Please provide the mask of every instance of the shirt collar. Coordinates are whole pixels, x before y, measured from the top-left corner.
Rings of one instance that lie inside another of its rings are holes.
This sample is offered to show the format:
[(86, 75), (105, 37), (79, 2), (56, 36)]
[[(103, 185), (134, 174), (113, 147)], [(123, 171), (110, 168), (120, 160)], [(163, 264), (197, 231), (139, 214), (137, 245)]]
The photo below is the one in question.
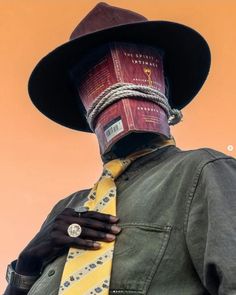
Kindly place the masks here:
[[(162, 145), (159, 137), (153, 139), (148, 142), (144, 143), (138, 147), (138, 148), (134, 150), (134, 152), (140, 150), (148, 148), (150, 148), (154, 149), (160, 147)], [(101, 160), (102, 158), (103, 164), (104, 164), (114, 159), (118, 158), (116, 154), (114, 152), (110, 152), (104, 155), (101, 155)], [(175, 144), (175, 141), (173, 137), (172, 137), (173, 140)], [(173, 146), (175, 146), (174, 144)]]

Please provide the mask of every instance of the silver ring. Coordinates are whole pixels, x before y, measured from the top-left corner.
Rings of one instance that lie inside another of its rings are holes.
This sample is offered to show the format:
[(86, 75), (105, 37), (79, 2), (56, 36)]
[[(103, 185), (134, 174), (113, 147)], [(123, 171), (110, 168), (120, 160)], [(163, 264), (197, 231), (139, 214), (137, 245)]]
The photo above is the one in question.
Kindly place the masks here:
[(82, 229), (80, 225), (76, 223), (71, 224), (67, 229), (67, 232), (70, 237), (76, 238), (80, 236), (82, 231)]
[(81, 214), (82, 213), (87, 212), (89, 209), (89, 207), (81, 206), (78, 207), (74, 209), (74, 210), (80, 218)]

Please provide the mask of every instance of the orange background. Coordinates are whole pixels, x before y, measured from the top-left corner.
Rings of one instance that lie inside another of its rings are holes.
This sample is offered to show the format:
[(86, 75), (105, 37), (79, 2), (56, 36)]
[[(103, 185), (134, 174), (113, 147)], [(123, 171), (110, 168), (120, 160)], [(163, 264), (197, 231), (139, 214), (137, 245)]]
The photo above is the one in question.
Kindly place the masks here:
[[(49, 120), (34, 108), (27, 94), (27, 80), (31, 71), (40, 58), (59, 45), (65, 42), (73, 29), (77, 24), (97, 2), (93, 0), (10, 0), (0, 0), (0, 75), (1, 85), (0, 89), (1, 107), (0, 123), (1, 127), (1, 196), (0, 233), (1, 237), (0, 268), (1, 277), (0, 282), (0, 292), (4, 289), (6, 284), (4, 279), (7, 263), (16, 258), (19, 252), (33, 236), (51, 208), (58, 200), (77, 190), (89, 187), (97, 180), (101, 171), (101, 162), (96, 136), (74, 131), (61, 126)], [(178, 146), (183, 149), (193, 149), (201, 147), (210, 147), (236, 157), (236, 142), (235, 103), (236, 91), (235, 85), (236, 63), (235, 53), (236, 49), (236, 4), (234, 0), (128, 0), (110, 0), (108, 3), (137, 11), (152, 20), (157, 19), (168, 20), (183, 23), (197, 30), (208, 40), (212, 54), (212, 66), (208, 80), (194, 101), (183, 110), (184, 118), (183, 122), (171, 128)]]

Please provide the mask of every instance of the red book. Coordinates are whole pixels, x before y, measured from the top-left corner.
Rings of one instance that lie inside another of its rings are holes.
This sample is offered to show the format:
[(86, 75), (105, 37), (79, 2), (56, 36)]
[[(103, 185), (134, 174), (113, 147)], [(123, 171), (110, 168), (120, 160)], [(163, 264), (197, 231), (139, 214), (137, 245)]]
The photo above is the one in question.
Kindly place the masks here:
[[(88, 110), (94, 100), (106, 89), (110, 86), (117, 83), (130, 83), (152, 87), (165, 94), (165, 83), (163, 69), (163, 56), (162, 51), (148, 45), (127, 43), (123, 42), (112, 42), (100, 48), (97, 52), (100, 57), (96, 59), (96, 64), (92, 64), (80, 80), (79, 86), (77, 82), (78, 91), (86, 110)], [(163, 109), (153, 102), (144, 99), (134, 98), (124, 98), (114, 103), (106, 108), (98, 115), (94, 122), (95, 132), (99, 140), (101, 151), (103, 153), (108, 152), (113, 145), (119, 140), (131, 132), (150, 132), (159, 133), (168, 137), (170, 136), (170, 130), (167, 117)]]

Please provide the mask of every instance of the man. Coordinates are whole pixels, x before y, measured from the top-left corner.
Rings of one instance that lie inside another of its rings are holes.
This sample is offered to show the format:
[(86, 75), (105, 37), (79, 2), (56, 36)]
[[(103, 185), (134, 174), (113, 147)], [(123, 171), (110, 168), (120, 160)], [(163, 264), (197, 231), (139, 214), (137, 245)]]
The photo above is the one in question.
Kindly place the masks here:
[[(160, 21), (151, 22), (133, 12), (99, 3), (82, 21), (72, 34), (71, 41), (58, 48), (41, 61), (35, 69), (30, 80), (29, 89), (32, 100), (39, 109), (50, 118), (68, 127), (89, 132), (94, 131), (98, 138), (101, 154), (105, 167), (121, 156), (127, 169), (117, 176), (107, 174), (107, 169), (94, 188), (75, 193), (56, 204), (37, 235), (26, 247), (8, 269), (9, 285), (4, 295), (21, 294), (109, 294), (129, 294), (189, 294), (236, 294), (236, 239), (236, 218), (234, 213), (236, 206), (236, 159), (211, 149), (206, 148), (190, 151), (182, 151), (176, 147), (168, 125), (179, 123), (182, 117), (180, 109), (192, 100), (206, 79), (210, 64), (210, 53), (206, 42), (198, 33), (183, 25)], [(111, 275), (102, 286), (91, 289), (95, 277), (94, 268), (103, 272), (103, 259), (96, 266), (91, 260), (84, 270), (81, 265), (84, 255), (96, 255), (104, 246), (113, 244), (115, 239), (115, 244)], [(109, 214), (99, 210), (87, 210), (87, 205), (97, 197), (100, 183), (106, 179), (115, 179), (117, 214)], [(85, 292), (71, 291), (74, 286), (80, 290), (89, 274), (91, 279)], [(67, 272), (66, 266), (76, 260), (74, 274)], [(141, 112), (134, 114), (134, 107)], [(63, 282), (65, 274), (69, 279)], [(162, 50), (166, 56), (163, 60)]]

